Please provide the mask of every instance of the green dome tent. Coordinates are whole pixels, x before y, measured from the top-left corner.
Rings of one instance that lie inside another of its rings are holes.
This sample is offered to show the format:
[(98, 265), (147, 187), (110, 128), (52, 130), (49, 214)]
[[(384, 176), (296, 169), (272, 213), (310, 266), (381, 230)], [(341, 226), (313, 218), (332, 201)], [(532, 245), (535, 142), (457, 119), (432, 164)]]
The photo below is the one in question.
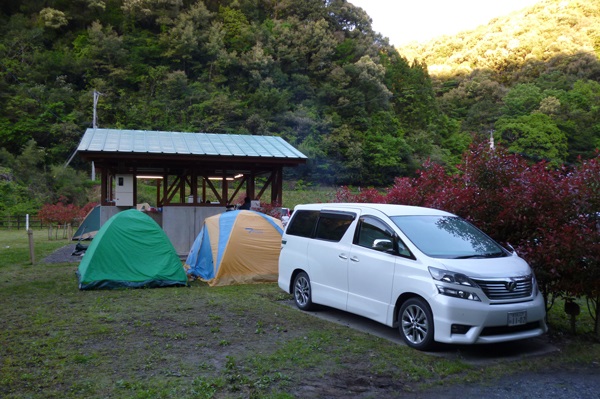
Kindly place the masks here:
[(187, 285), (187, 276), (178, 255), (165, 233), (153, 219), (138, 210), (132, 209), (118, 213), (112, 217), (103, 225), (95, 236), (82, 259), (78, 267), (79, 289), (83, 290), (96, 289), (135, 288), (149, 288)]

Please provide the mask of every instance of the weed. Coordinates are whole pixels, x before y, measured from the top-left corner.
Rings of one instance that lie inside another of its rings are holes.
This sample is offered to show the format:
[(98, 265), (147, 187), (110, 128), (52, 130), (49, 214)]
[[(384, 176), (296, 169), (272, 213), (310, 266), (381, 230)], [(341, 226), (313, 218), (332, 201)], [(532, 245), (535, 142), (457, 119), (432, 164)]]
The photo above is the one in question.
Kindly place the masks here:
[(255, 334), (264, 334), (265, 332), (263, 327), (263, 323), (261, 321), (257, 321), (256, 324)]

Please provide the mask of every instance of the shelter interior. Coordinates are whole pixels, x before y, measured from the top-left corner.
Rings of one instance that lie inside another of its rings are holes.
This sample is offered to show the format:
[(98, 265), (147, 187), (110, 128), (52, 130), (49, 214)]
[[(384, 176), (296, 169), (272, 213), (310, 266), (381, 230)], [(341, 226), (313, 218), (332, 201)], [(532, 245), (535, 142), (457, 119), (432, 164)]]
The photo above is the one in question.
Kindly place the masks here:
[(93, 162), (101, 175), (101, 205), (132, 206), (138, 203), (137, 196), (137, 179), (154, 180), (156, 185), (156, 207), (173, 206), (226, 206), (238, 203), (240, 197), (248, 196), (252, 200), (258, 200), (264, 203), (275, 204), (282, 204), (283, 164), (263, 164), (255, 163), (248, 165), (225, 159), (209, 163), (191, 159), (186, 166), (179, 160), (171, 160), (160, 157), (153, 159), (138, 159), (134, 157), (127, 160), (119, 161), (108, 159), (98, 159)]

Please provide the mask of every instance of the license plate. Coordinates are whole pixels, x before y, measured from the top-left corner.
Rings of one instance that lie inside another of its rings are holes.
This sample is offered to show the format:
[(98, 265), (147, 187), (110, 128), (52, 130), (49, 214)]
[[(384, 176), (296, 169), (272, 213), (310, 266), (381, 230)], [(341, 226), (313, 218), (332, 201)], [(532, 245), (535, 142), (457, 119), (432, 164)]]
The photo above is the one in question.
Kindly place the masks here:
[(508, 315), (508, 326), (513, 326), (526, 324), (527, 322), (527, 311), (521, 311), (517, 312), (509, 312)]

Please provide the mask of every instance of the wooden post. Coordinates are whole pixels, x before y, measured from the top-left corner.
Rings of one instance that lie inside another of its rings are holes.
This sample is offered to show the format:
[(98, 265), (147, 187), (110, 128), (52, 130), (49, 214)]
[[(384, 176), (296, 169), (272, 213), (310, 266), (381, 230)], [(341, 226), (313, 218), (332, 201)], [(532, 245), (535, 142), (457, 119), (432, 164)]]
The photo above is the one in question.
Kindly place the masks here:
[(34, 265), (35, 263), (34, 246), (33, 235), (33, 231), (32, 229), (28, 229), (27, 231), (29, 243), (29, 247), (31, 264)]

